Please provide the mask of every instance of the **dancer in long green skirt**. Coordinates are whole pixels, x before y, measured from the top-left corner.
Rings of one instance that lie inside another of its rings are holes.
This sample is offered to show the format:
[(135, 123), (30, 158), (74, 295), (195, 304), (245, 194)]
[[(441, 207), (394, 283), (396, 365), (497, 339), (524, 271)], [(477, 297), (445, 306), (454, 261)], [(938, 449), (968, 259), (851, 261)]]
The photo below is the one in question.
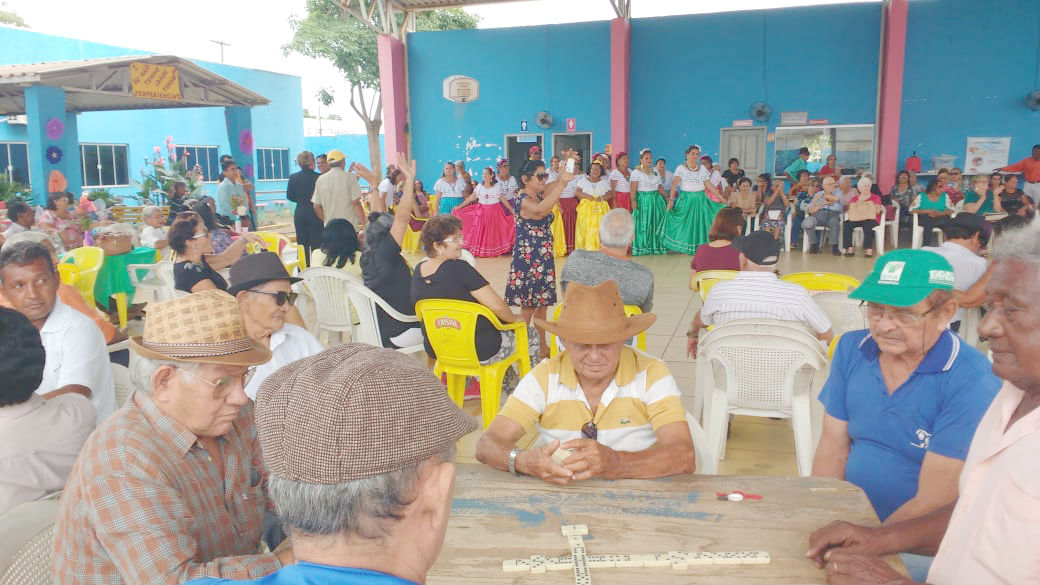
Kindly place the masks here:
[(640, 166), (633, 170), (630, 177), (631, 190), (635, 195), (632, 201), (635, 230), (635, 237), (632, 248), (632, 256), (666, 254), (664, 243), (664, 224), (666, 213), (666, 194), (657, 175), (652, 168), (652, 152), (648, 149), (643, 149), (640, 154)]
[(709, 232), (716, 213), (727, 205), (716, 187), (710, 180), (711, 176), (709, 170), (700, 165), (698, 158), (700, 150), (698, 146), (692, 145), (685, 150), (686, 161), (676, 168), (670, 194), (664, 232), (664, 244), (669, 250), (692, 255), (698, 246), (709, 241)]

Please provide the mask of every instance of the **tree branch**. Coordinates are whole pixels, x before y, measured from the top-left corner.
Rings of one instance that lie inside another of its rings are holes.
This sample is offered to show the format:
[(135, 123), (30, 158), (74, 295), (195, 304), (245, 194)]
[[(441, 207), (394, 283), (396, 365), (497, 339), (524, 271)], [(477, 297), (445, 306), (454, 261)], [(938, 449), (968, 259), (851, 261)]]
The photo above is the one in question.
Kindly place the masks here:
[(358, 85), (352, 83), (351, 87), (349, 104), (354, 111), (363, 121), (368, 122), (368, 117), (366, 112), (359, 110), (355, 102), (355, 96), (354, 92)]

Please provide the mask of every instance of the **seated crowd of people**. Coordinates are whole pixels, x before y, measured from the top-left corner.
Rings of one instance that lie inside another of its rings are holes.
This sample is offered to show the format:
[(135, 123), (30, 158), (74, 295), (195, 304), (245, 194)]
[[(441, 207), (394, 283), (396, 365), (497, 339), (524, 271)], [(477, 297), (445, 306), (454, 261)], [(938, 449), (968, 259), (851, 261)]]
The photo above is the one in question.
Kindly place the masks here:
[[(450, 399), (443, 384), (424, 363), (394, 350), (422, 343), (433, 361), (436, 341), (420, 326), (377, 312), (382, 347), (350, 342), (323, 347), (295, 306), (298, 282), (275, 252), (245, 253), (262, 240), (247, 231), (216, 242), (229, 217), (216, 211), (204, 200), (174, 213), (167, 231), (157, 209), (144, 209), (142, 241), (174, 253), (175, 299), (149, 303), (141, 335), (130, 338), (133, 393), (118, 405), (106, 346), (111, 340), (75, 289), (60, 283), (54, 239), (26, 228), (10, 234), (0, 253), (0, 374), (9, 380), (0, 393), (0, 512), (61, 490), (51, 568), (56, 583), (423, 583), (445, 540), (455, 478), (455, 445), (480, 426)], [(330, 150), (324, 175), (314, 172), (315, 156), (302, 152), (290, 186), (309, 264), (351, 272), (399, 313), (413, 316), (420, 300), (451, 299), (485, 305), (502, 323), (526, 323), (528, 347), (517, 347), (522, 336), (479, 317), (472, 342), (481, 364), (526, 351), (534, 367), (521, 377), (515, 368), (503, 383), (504, 404), (476, 443), (476, 460), (492, 468), (562, 486), (593, 479), (656, 478), (695, 472), (698, 463), (678, 383), (665, 361), (630, 345), (655, 322), (653, 273), (632, 259), (643, 248), (695, 252), (692, 268), (740, 270), (735, 279), (715, 284), (690, 325), (688, 352), (696, 360), (703, 329), (742, 319), (774, 319), (808, 329), (824, 346), (835, 338), (834, 326), (805, 288), (777, 278), (783, 222), (792, 199), (806, 214), (792, 218), (838, 230), (847, 207), (870, 203), (861, 219), (844, 222), (867, 228), (885, 208), (868, 176), (852, 182), (829, 160), (818, 191), (809, 197), (811, 177), (796, 163), (789, 168), (792, 196), (760, 177), (758, 202), (734, 160), (718, 185), (693, 146), (673, 177), (644, 150), (640, 169), (619, 171), (597, 157), (587, 177), (579, 176), (573, 150), (546, 166), (534, 150), (515, 181), (507, 166), (489, 170), (476, 197), (460, 188), (454, 164), (437, 183), (438, 207), (419, 193), (415, 162), (400, 154), (382, 186), (363, 198), (357, 177), (376, 185), (376, 174)], [(1011, 221), (992, 230), (984, 216), (1005, 190), (979, 184), (958, 215), (940, 223), (942, 246), (886, 252), (849, 298), (859, 300), (869, 328), (840, 335), (820, 399), (825, 415), (811, 473), (848, 481), (864, 490), (882, 525), (872, 528), (838, 521), (811, 534), (807, 555), (835, 582), (909, 582), (881, 556), (899, 552), (912, 580), (935, 583), (1040, 581), (1030, 550), (1040, 503), (1032, 458), (1040, 447), (1040, 308), (1030, 301), (1040, 290), (1040, 224)], [(474, 205), (495, 205), (512, 219), (512, 258), (502, 293), (463, 257), (470, 239), (472, 223), (486, 215), (463, 211)], [(578, 180), (583, 235), (556, 279), (557, 247), (570, 248), (563, 193)], [(991, 360), (956, 334), (967, 308), (987, 306), (977, 332), (988, 340)], [(424, 257), (412, 266), (401, 252), (407, 232), (416, 228)], [(747, 208), (762, 214), (760, 229), (744, 235)], [(550, 352), (548, 334), (555, 336), (562, 350)], [(610, 198), (596, 190), (610, 180)]]

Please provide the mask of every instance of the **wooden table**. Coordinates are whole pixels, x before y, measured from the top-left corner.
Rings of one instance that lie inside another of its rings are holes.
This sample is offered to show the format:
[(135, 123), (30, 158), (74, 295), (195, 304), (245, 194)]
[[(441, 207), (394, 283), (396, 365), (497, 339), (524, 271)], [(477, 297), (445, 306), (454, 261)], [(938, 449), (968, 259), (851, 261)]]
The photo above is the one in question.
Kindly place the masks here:
[[(561, 487), (523, 476), (518, 478), (482, 465), (459, 464), (453, 509), (442, 553), (428, 575), (428, 583), (574, 583), (573, 571), (550, 571), (544, 574), (502, 572), (502, 561), (535, 555), (569, 556), (567, 540), (561, 533), (561, 524), (586, 524), (590, 533), (585, 538), (588, 554), (648, 554), (675, 551), (690, 552), (767, 551), (773, 560), (769, 565), (734, 565), (690, 566), (685, 572), (670, 568), (592, 568), (591, 577), (594, 585), (613, 583), (825, 583), (825, 574), (804, 556), (811, 532), (837, 519), (873, 526), (879, 522), (864, 492), (849, 483), (828, 478), (713, 476), (688, 475), (652, 480), (589, 481)], [(715, 493), (735, 490), (762, 495), (762, 500), (718, 501)], [(903, 567), (894, 556), (889, 562), (902, 571)]]

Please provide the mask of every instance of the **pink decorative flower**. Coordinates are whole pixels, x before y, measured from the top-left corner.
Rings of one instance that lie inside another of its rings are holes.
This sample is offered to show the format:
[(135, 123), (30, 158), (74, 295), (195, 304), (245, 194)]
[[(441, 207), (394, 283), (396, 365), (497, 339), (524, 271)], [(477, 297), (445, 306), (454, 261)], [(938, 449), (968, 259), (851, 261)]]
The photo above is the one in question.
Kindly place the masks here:
[(243, 129), (239, 135), (239, 149), (245, 154), (251, 154), (253, 151), (253, 132), (249, 129)]
[(165, 140), (165, 142), (168, 146), (173, 140), (172, 135), (168, 135)]
[(56, 117), (52, 117), (47, 122), (45, 126), (45, 132), (48, 138), (52, 140), (56, 140), (62, 137), (64, 130), (64, 122)]
[(161, 152), (161, 150), (159, 146), (155, 146), (153, 150), (154, 150), (155, 154), (160, 154)]
[(171, 152), (169, 156), (171, 162), (175, 162), (177, 161), (177, 157), (175, 153), (173, 152)]
[(254, 167), (251, 163), (245, 165), (243, 169), (243, 173), (246, 178), (252, 179), (254, 175)]

